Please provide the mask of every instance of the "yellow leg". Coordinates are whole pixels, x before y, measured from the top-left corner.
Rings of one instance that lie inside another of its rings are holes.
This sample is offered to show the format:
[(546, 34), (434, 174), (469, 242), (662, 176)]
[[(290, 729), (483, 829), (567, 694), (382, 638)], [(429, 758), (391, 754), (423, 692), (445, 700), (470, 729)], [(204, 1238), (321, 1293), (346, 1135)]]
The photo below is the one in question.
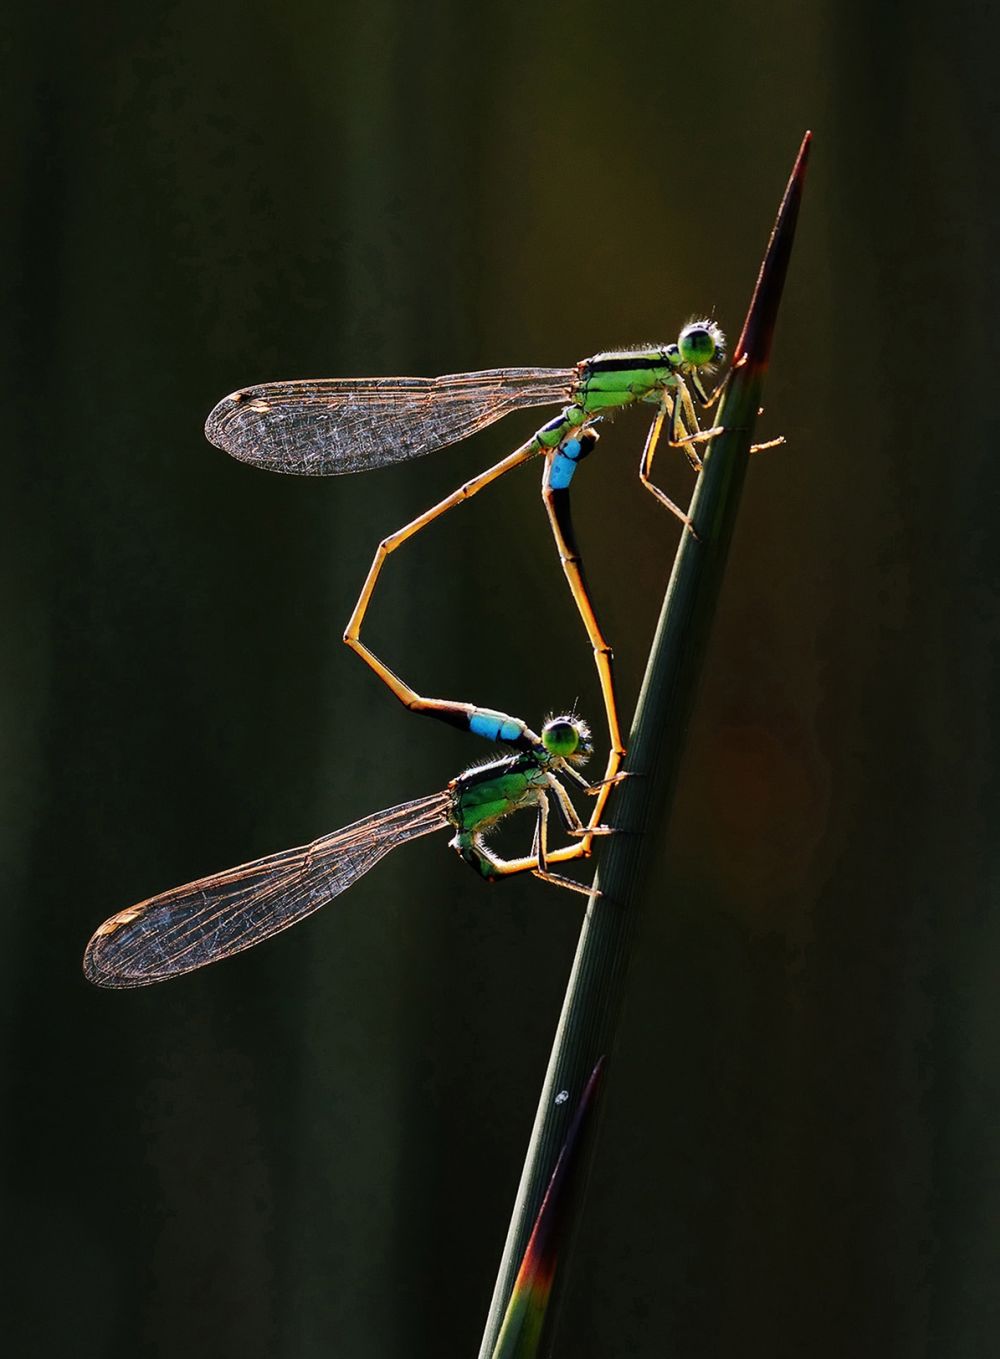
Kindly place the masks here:
[(677, 382), (677, 395), (675, 399), (669, 445), (682, 449), (694, 470), (699, 473), (702, 469), (702, 460), (693, 446), (698, 443), (709, 441), (722, 432), (722, 426), (714, 426), (707, 430), (702, 430), (687, 384), (678, 375)]
[[(593, 891), (592, 887), (546, 869), (539, 869), (537, 859), (533, 857), (516, 860), (504, 860), (481, 848), (480, 852), (484, 854), (490, 864), (492, 880), (497, 880), (529, 872), (542, 880), (589, 897)], [(559, 849), (549, 855), (548, 863), (563, 862), (570, 858), (580, 858), (587, 857), (575, 849), (570, 855)]]
[[(498, 879), (526, 872), (530, 872), (542, 880), (587, 896), (591, 895), (592, 887), (551, 871), (549, 865), (554, 861), (564, 862), (572, 859), (588, 857), (582, 843), (549, 853), (547, 844), (548, 798), (544, 792), (539, 792), (538, 809), (532, 856), (517, 860), (505, 860), (494, 854), (483, 844), (477, 842), (476, 849), (483, 860), (489, 864), (492, 877)], [(553, 780), (553, 786), (559, 786)]]
[(481, 849), (488, 856), (493, 876), (498, 879), (525, 873), (530, 873), (543, 880), (588, 896), (592, 893), (592, 887), (551, 871), (550, 866), (555, 863), (563, 863), (588, 857), (581, 842), (579, 846), (562, 847), (547, 854), (545, 870), (540, 868), (538, 858), (534, 856), (520, 859), (504, 860)]
[(594, 891), (592, 885), (579, 883), (572, 879), (559, 874), (535, 869), (533, 875), (544, 881), (571, 890), (589, 897)]
[(600, 628), (585, 580), (582, 559), (575, 540), (570, 517), (568, 490), (555, 490), (549, 486), (547, 478), (543, 478), (542, 496), (561, 564), (593, 651), (604, 704), (609, 736), (609, 755), (604, 777), (596, 787), (594, 807), (579, 847), (581, 855), (589, 855), (593, 836), (600, 824), (607, 798), (618, 774), (625, 752), (618, 713), (612, 670), (612, 651)]
[[(697, 373), (691, 374), (691, 383), (703, 408), (708, 409), (716, 403), (723, 393), (729, 381), (731, 370), (710, 395), (706, 393)], [(771, 449), (786, 444), (785, 436), (779, 436), (765, 442), (751, 445), (749, 450), (751, 454)], [(699, 431), (700, 438), (711, 438), (721, 432), (721, 427), (717, 427), (703, 433)]]
[(663, 424), (668, 415), (672, 415), (672, 405), (664, 392), (664, 399), (650, 428), (639, 464), (639, 478), (642, 485), (689, 530), (694, 532), (690, 517), (658, 487), (652, 483), (651, 477), (653, 458), (662, 433)]
[(539, 450), (533, 440), (526, 443), (498, 463), (465, 483), (449, 496), (382, 541), (377, 548), (372, 564), (344, 634), (344, 641), (375, 673), (408, 709), (451, 721), (457, 711), (472, 713), (474, 706), (424, 698), (386, 666), (360, 639), (361, 628), (382, 569), (388, 557), (405, 542), (446, 512), (470, 499), (491, 483), (537, 454)]
[(700, 376), (697, 371), (693, 372), (690, 377), (691, 384), (694, 388), (702, 408), (709, 409), (717, 403), (728, 385), (732, 370), (730, 370), (722, 381), (714, 389), (711, 394), (706, 392)]

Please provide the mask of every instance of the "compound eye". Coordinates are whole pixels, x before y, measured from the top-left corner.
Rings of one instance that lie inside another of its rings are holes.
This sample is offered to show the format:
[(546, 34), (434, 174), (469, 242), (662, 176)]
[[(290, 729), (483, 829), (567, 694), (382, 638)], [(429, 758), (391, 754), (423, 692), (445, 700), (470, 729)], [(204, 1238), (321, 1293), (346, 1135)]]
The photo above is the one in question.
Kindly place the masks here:
[(711, 322), (699, 321), (687, 325), (682, 331), (679, 337), (678, 345), (682, 361), (694, 367), (699, 367), (716, 362), (723, 357), (725, 341), (721, 330)]
[(547, 722), (542, 730), (541, 736), (543, 744), (550, 754), (563, 758), (569, 758), (575, 754), (580, 746), (582, 734), (578, 725), (572, 719), (565, 717), (558, 717)]

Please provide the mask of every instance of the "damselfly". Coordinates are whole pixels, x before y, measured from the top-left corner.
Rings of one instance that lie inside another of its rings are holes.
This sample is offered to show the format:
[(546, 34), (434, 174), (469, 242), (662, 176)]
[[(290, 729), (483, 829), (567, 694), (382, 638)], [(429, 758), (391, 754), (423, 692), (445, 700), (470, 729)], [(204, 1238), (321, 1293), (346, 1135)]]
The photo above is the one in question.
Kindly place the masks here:
[(515, 410), (563, 402), (563, 410), (514, 451), (380, 543), (343, 638), (409, 709), (454, 722), (457, 705), (423, 697), (382, 662), (361, 640), (361, 627), (384, 562), (393, 551), (448, 510), (464, 502), (509, 471), (539, 454), (545, 459), (541, 491), (559, 557), (595, 657), (609, 732), (609, 759), (587, 832), (599, 825), (605, 799), (625, 755), (612, 674), (612, 654), (593, 607), (570, 517), (569, 488), (577, 466), (598, 441), (593, 422), (609, 411), (637, 403), (656, 403), (659, 408), (639, 463), (640, 482), (687, 525), (689, 519), (651, 480), (654, 454), (665, 422), (669, 420), (669, 442), (684, 449), (695, 468), (701, 466), (695, 445), (719, 432), (700, 428), (694, 401), (709, 408), (719, 393), (709, 394), (701, 380), (724, 356), (724, 336), (714, 322), (701, 319), (685, 326), (675, 344), (638, 350), (603, 353), (565, 369), (517, 368), (491, 370), (433, 378), (366, 378), (275, 382), (239, 390), (218, 403), (206, 422), (207, 439), (240, 460), (275, 471), (309, 475), (329, 475), (366, 470), (408, 460), (465, 439)]
[[(592, 787), (579, 770), (591, 751), (588, 727), (576, 714), (549, 719), (538, 736), (518, 720), (493, 710), (479, 708), (470, 713), (470, 726), (514, 749), (511, 755), (465, 770), (441, 792), (379, 812), (304, 847), (283, 851), (160, 894), (112, 916), (97, 929), (86, 948), (83, 965), (88, 980), (103, 987), (130, 988), (158, 982), (243, 951), (299, 921), (339, 895), (393, 849), (407, 841), (440, 830), (451, 829), (450, 847), (488, 882), (526, 872), (578, 892), (589, 893), (589, 887), (552, 871), (551, 865), (583, 857), (586, 830), (563, 783), (567, 778), (588, 791)], [(486, 845), (484, 836), (508, 815), (525, 808), (534, 808), (537, 822), (530, 856), (504, 860)], [(549, 850), (548, 816), (551, 799), (573, 843)]]

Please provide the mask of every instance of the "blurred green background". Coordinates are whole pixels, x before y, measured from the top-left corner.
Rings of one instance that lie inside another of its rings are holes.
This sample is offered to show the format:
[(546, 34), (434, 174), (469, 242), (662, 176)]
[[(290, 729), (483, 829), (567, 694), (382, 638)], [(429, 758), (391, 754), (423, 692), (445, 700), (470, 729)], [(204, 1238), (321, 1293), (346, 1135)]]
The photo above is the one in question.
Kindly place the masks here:
[[(145, 993), (102, 994), (82, 982), (79, 955), (96, 923), (136, 899), (436, 789), (487, 748), (403, 712), (339, 640), (377, 540), (520, 441), (539, 422), (531, 412), (424, 461), (363, 477), (296, 481), (244, 468), (203, 442), (201, 421), (219, 396), (258, 379), (567, 364), (610, 345), (671, 340), (690, 315), (710, 310), (735, 338), (781, 190), (804, 127), (817, 136), (761, 427), (789, 444), (755, 461), (605, 1108), (604, 1128), (557, 1353), (587, 1356), (995, 1356), (1000, 1340), (1000, 1037), (996, 747), (998, 429), (986, 401), (996, 368), (997, 18), (985, 4), (780, 4), (614, 9), (601, 4), (155, 3), (69, 8), (44, 1), (9, 18), (5, 48), (3, 270), (2, 794), (6, 1351), (19, 1356), (470, 1356), (476, 1351), (579, 922), (579, 902), (531, 880), (486, 890), (433, 838), (403, 849), (314, 921), (238, 960)], [(599, 718), (592, 664), (547, 537), (534, 466), (438, 526), (390, 564), (368, 634), (377, 650), (424, 692), (496, 705), (531, 721), (572, 702)], [(578, 481), (576, 521), (630, 711), (678, 534), (633, 475), (645, 424), (634, 412), (611, 425)], [(691, 489), (682, 458), (661, 460), (676, 497)]]

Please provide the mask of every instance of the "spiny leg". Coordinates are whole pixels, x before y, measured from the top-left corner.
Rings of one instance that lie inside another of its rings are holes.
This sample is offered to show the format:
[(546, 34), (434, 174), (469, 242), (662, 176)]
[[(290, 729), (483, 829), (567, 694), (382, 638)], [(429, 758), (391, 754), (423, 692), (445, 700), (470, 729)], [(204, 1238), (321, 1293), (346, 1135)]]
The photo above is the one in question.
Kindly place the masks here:
[(511, 860), (505, 860), (494, 854), (481, 844), (477, 847), (490, 868), (489, 878), (496, 880), (529, 872), (543, 880), (590, 897), (592, 887), (551, 871), (550, 865), (588, 857), (582, 851), (582, 846), (563, 847), (547, 853), (545, 871), (539, 869), (539, 861), (537, 856)]
[(468, 727), (470, 720), (478, 710), (474, 705), (424, 698), (383, 663), (360, 638), (361, 628), (382, 569), (388, 557), (405, 542), (449, 510), (465, 502), (501, 476), (535, 456), (540, 449), (532, 439), (496, 464), (465, 483), (450, 495), (383, 540), (379, 545), (344, 634), (344, 641), (374, 672), (400, 701), (410, 710), (438, 718), (452, 725)]
[(548, 780), (549, 788), (556, 798), (557, 810), (566, 832), (572, 836), (580, 836), (586, 833), (586, 829), (567, 791), (556, 777), (549, 773)]
[[(715, 388), (711, 395), (707, 394), (697, 372), (693, 372), (690, 376), (690, 382), (702, 407), (708, 409), (718, 401), (728, 384), (732, 370), (730, 370), (723, 381)], [(779, 436), (762, 443), (751, 445), (749, 450), (751, 454), (771, 449), (786, 444), (785, 436)], [(721, 427), (705, 433), (712, 438), (721, 431)]]
[(604, 776), (597, 790), (595, 804), (581, 846), (583, 853), (590, 853), (592, 835), (601, 821), (606, 801), (625, 754), (616, 701), (612, 669), (612, 650), (604, 637), (596, 616), (584, 575), (582, 559), (576, 542), (571, 519), (568, 487), (553, 487), (550, 482), (554, 456), (548, 455), (542, 487), (542, 497), (562, 567), (592, 648), (605, 708), (609, 737), (609, 754)]
[[(549, 867), (547, 836), (549, 805), (547, 793), (543, 790), (539, 794), (535, 841), (535, 850), (537, 857), (537, 866), (534, 871), (534, 875), (543, 880), (589, 896), (592, 890), (590, 886), (579, 883), (574, 880), (552, 872)], [(553, 788), (559, 787), (558, 782), (551, 778), (549, 786)], [(576, 818), (582, 832), (583, 828), (577, 816)]]
[[(574, 837), (612, 834), (614, 827), (596, 824), (589, 826), (584, 825), (566, 789), (560, 780), (566, 776), (573, 776), (586, 791), (596, 795), (604, 785), (590, 784), (569, 766), (563, 766), (558, 777), (549, 774), (548, 782), (551, 792), (555, 795), (557, 808), (567, 834)], [(627, 776), (623, 772), (613, 777), (612, 784)]]
[(531, 857), (515, 860), (506, 860), (495, 854), (476, 837), (474, 841), (475, 850), (483, 862), (489, 866), (489, 877), (494, 880), (528, 872), (543, 880), (587, 896), (591, 894), (592, 888), (560, 874), (552, 872), (549, 865), (556, 860), (561, 861), (586, 857), (582, 843), (549, 853), (547, 842), (548, 810), (548, 799), (545, 790), (539, 790), (537, 816)]
[(661, 404), (649, 431), (639, 465), (639, 478), (642, 485), (690, 531), (694, 532), (690, 517), (658, 487), (652, 483), (651, 477), (653, 458), (662, 433), (663, 425), (667, 417), (673, 413), (673, 404), (665, 392)]
[(714, 426), (707, 430), (702, 430), (689, 390), (683, 378), (677, 375), (677, 394), (675, 400), (669, 445), (682, 449), (696, 473), (702, 470), (702, 460), (693, 446), (697, 443), (709, 441), (722, 432), (722, 426)]
[(715, 387), (711, 393), (706, 392), (705, 388), (700, 375), (697, 371), (691, 373), (690, 380), (700, 404), (705, 409), (709, 409), (717, 403), (724, 392), (730, 379), (732, 370), (730, 370), (722, 381)]

